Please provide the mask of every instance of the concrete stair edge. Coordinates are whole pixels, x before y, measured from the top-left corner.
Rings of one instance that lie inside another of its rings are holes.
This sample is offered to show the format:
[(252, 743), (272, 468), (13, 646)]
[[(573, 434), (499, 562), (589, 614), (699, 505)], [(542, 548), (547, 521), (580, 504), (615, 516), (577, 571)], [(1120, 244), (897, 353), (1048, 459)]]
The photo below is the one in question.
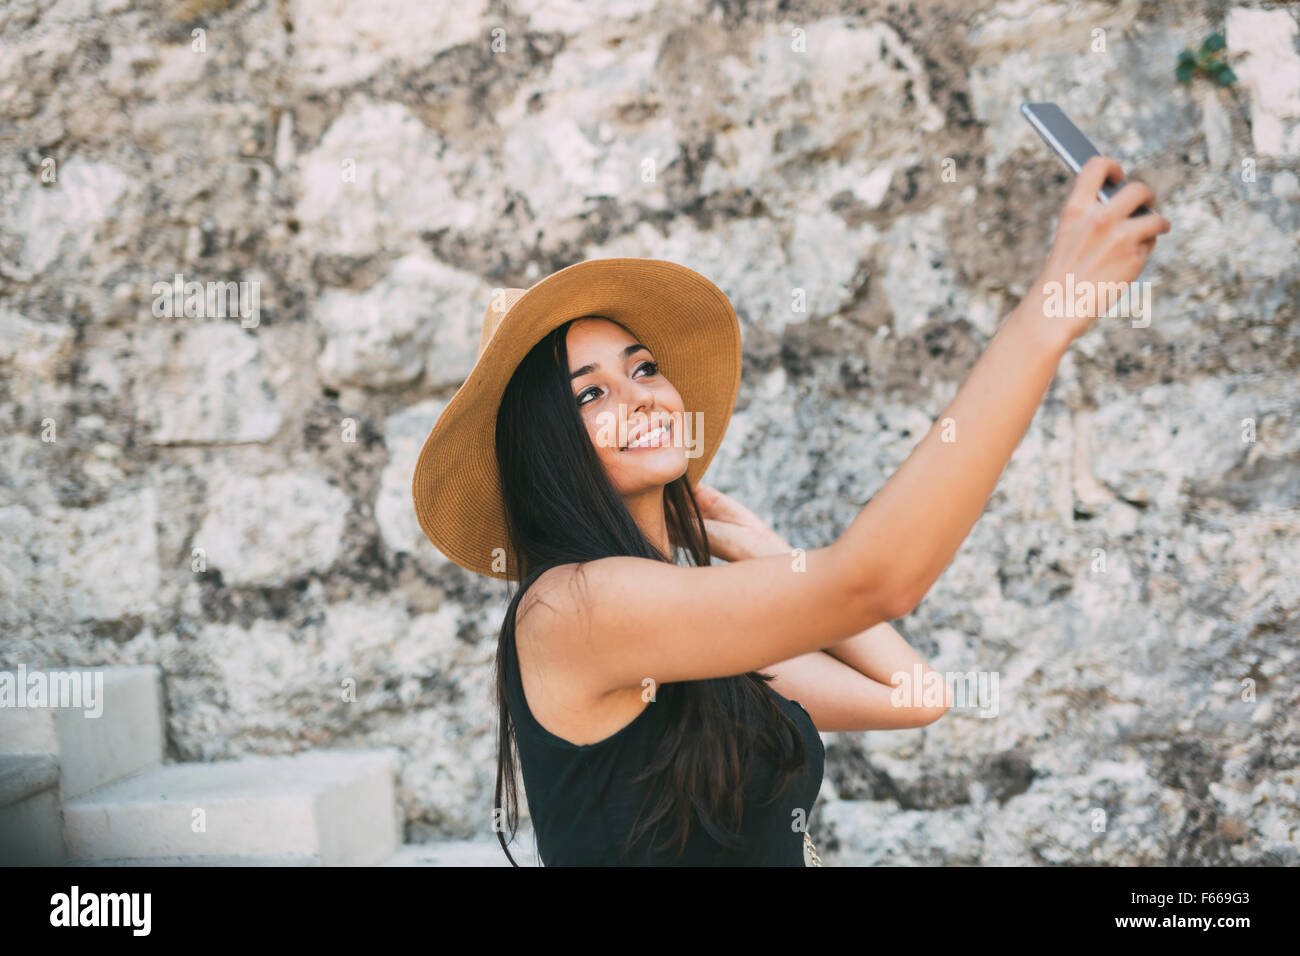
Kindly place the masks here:
[[(511, 866), (495, 839), (403, 844), (401, 810), (396, 798), (396, 778), (401, 766), (401, 750), (390, 746), (359, 748), (315, 748), (282, 755), (247, 755), (223, 761), (165, 763), (165, 722), (161, 668), (155, 664), (96, 667), (33, 668), (24, 672), (103, 673), (99, 716), (84, 706), (0, 708), (0, 822), (14, 831), (15, 840), (0, 826), (0, 856), (19, 857), (23, 866), (285, 866), (362, 865)], [(179, 829), (185, 802), (243, 803), (246, 811), (267, 800), (309, 823), (301, 851), (175, 853), (175, 846), (136, 847), (164, 851), (118, 854), (87, 841), (89, 832), (123, 811), (138, 823), (163, 806)], [(215, 791), (184, 793), (169, 807), (165, 788), (150, 801), (148, 792), (188, 769), (295, 760), (335, 765), (332, 770), (285, 792), (221, 793), (219, 769)], [(533, 850), (514, 841), (509, 849), (521, 865), (537, 865)], [(357, 819), (371, 824), (358, 829)]]
[(86, 706), (0, 707), (0, 754), (51, 753), (59, 764), (60, 798), (66, 800), (162, 763), (164, 755), (164, 720), (160, 668), (155, 664), (96, 667), (5, 668), (5, 672), (18, 676), (38, 673), (85, 674), (102, 676), (102, 697), (97, 703), (98, 715), (91, 714)]
[[(116, 859), (295, 857), (318, 857), (321, 865), (375, 865), (392, 854), (401, 843), (395, 787), (399, 751), (390, 747), (355, 749), (312, 749), (284, 755), (247, 755), (227, 761), (169, 763), (109, 784), (65, 803), (64, 818), (70, 858), (83, 862)], [(194, 833), (191, 826), (197, 808), (203, 808), (206, 832)], [(245, 822), (214, 831), (213, 826), (242, 815)]]
[(325, 866), (319, 855), (306, 855), (280, 854), (276, 855), (244, 855), (172, 856), (129, 858), (85, 859), (68, 860), (53, 865), (64, 867), (154, 866), (159, 867), (227, 867), (260, 866), (276, 867), (289, 866)]
[(34, 794), (58, 785), (60, 770), (57, 758), (50, 753), (0, 753), (0, 809), (16, 803)]

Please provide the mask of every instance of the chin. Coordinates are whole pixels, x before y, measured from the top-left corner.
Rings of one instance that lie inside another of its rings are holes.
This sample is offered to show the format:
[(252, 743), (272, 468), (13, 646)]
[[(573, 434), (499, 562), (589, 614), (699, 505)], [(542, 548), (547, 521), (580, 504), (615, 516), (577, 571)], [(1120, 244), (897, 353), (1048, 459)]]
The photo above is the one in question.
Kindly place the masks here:
[(625, 495), (663, 487), (686, 474), (688, 470), (689, 460), (683, 453), (678, 461), (635, 470), (625, 468), (622, 472), (620, 481), (616, 483), (619, 487), (620, 493)]

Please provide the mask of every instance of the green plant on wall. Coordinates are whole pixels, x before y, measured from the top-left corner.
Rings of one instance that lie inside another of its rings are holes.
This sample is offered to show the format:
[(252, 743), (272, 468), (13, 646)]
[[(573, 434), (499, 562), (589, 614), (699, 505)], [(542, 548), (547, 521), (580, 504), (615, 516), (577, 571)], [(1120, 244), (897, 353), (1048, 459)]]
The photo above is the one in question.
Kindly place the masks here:
[(1178, 56), (1176, 75), (1179, 82), (1188, 83), (1194, 74), (1199, 72), (1221, 86), (1226, 86), (1236, 81), (1237, 77), (1225, 61), (1214, 56), (1225, 48), (1225, 39), (1222, 33), (1215, 33), (1204, 39), (1198, 55), (1187, 49), (1182, 50)]

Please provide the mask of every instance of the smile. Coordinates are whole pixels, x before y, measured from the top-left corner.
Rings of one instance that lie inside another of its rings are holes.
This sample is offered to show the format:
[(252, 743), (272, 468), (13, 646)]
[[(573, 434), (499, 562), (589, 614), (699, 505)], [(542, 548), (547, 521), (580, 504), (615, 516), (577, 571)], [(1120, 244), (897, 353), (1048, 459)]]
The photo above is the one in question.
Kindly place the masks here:
[(657, 427), (628, 445), (623, 451), (631, 451), (666, 446), (672, 434), (672, 425), (671, 421), (666, 425)]

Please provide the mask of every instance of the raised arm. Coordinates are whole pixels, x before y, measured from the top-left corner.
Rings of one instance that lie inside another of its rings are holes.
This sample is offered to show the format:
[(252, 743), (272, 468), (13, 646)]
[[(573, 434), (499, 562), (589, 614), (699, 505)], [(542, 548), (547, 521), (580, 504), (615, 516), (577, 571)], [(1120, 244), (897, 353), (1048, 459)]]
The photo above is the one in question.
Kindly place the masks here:
[(947, 567), (984, 508), (1004, 468), (1027, 429), (1066, 349), (1111, 304), (1103, 298), (1099, 307), (1061, 316), (1047, 314), (1045, 286), (1072, 277), (1072, 288), (1092, 287), (1103, 292), (1111, 284), (1132, 282), (1141, 271), (1158, 235), (1171, 228), (1167, 218), (1154, 214), (1127, 218), (1140, 204), (1150, 204), (1155, 195), (1145, 184), (1131, 182), (1104, 205), (1095, 198), (1106, 177), (1122, 180), (1122, 170), (1115, 160), (1094, 156), (1080, 172), (1059, 219), (1053, 247), (1044, 268), (1026, 296), (1002, 326), (949, 405), (905, 461), (833, 545), (846, 562), (880, 550), (896, 555), (892, 571), (902, 591), (902, 607), (909, 613)]
[(646, 559), (620, 556), (551, 569), (533, 585), (519, 609), (551, 664), (570, 675), (581, 674), (585, 689), (593, 693), (658, 683), (734, 676), (824, 648), (885, 621), (906, 615), (944, 570), (984, 508), (1001, 473), (1028, 426), (1064, 351), (1098, 314), (1056, 319), (1043, 314), (1043, 283), (1074, 273), (1075, 282), (1127, 282), (1138, 275), (1158, 233), (1168, 231), (1168, 221), (1154, 214), (1127, 220), (1128, 212), (1154, 199), (1149, 187), (1131, 182), (1103, 207), (1095, 198), (1107, 175), (1123, 178), (1117, 163), (1097, 157), (1082, 169), (1064, 209), (1048, 261), (1029, 295), (1006, 320), (951, 403), (897, 471), (832, 545), (794, 555), (771, 555), (720, 566), (686, 568)]

